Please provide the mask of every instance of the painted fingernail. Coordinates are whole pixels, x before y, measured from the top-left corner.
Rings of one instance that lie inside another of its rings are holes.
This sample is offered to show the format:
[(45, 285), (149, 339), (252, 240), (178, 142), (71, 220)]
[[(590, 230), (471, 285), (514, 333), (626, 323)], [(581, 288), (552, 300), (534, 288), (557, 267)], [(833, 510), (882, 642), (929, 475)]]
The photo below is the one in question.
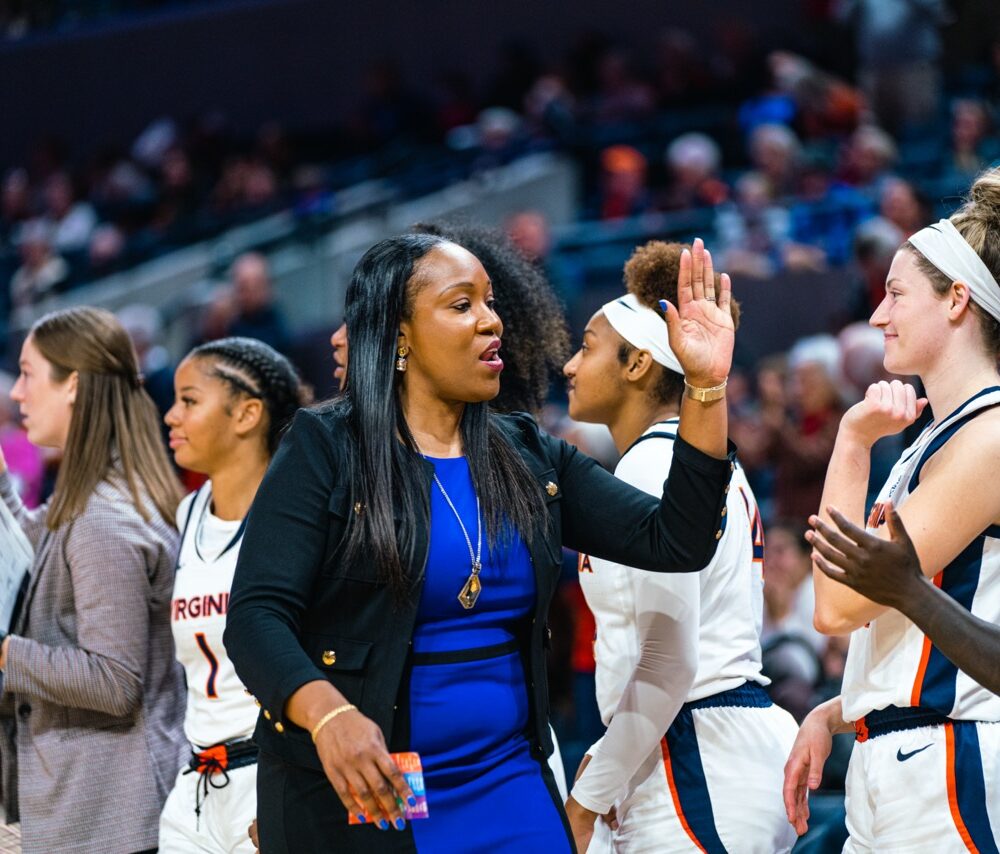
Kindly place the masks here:
[(389, 827), (389, 822), (382, 818), (379, 822), (378, 826), (380, 830), (387, 830)]
[(357, 816), (358, 821), (362, 824), (366, 823), (367, 820), (365, 815), (361, 813), (360, 812)]
[(659, 304), (661, 308), (663, 311), (667, 311), (668, 304), (667, 300), (663, 299), (659, 299)]
[(395, 821), (395, 828), (399, 831), (405, 829), (405, 822), (403, 818), (397, 818)]
[(416, 798), (412, 795), (411, 795), (407, 798), (407, 802), (410, 807), (415, 807), (417, 803), (417, 802)]

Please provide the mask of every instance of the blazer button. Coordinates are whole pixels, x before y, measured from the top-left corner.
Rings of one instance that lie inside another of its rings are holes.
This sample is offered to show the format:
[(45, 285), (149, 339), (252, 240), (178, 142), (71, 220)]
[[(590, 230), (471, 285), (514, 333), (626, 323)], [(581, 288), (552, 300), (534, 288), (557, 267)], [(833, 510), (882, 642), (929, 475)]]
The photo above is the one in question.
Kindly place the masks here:
[(727, 484), (724, 489), (724, 494), (728, 494), (730, 490), (730, 486), (731, 485)]
[(31, 713), (32, 709), (30, 704), (26, 702), (19, 704), (17, 711), (18, 715), (22, 717), (27, 717)]
[(253, 699), (256, 706), (259, 708), (261, 705), (260, 701), (255, 697)]
[(717, 540), (721, 539), (723, 532), (720, 528), (716, 533), (715, 538)]
[(275, 731), (281, 734), (284, 732), (284, 725), (279, 721), (274, 724)]
[(263, 712), (263, 714), (266, 720), (271, 720), (271, 715), (269, 711), (265, 709)]
[(326, 650), (322, 652), (321, 660), (323, 664), (327, 666), (333, 665), (336, 661), (336, 654), (334, 650)]
[(554, 497), (558, 492), (558, 485), (554, 482), (550, 481), (546, 484), (545, 489), (547, 493), (550, 497)]
[(721, 511), (721, 517), (725, 517), (727, 514), (727, 508), (725, 507), (723, 507)]

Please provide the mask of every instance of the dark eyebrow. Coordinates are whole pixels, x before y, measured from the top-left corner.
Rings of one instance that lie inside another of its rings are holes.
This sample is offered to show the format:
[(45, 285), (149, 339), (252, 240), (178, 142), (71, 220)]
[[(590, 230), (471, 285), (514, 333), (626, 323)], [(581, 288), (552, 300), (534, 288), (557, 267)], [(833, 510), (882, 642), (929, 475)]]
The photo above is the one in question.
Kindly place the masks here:
[(588, 328), (586, 329), (585, 329), (583, 333), (583, 337), (585, 337), (588, 335), (595, 335), (594, 331)]

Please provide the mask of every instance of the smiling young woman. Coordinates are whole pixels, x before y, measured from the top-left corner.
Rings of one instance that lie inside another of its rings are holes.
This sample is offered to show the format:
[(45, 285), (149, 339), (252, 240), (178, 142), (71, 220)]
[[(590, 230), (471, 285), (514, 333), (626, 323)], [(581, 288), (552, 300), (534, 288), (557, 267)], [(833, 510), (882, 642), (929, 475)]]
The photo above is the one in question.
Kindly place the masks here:
[(288, 360), (262, 341), (235, 337), (206, 343), (189, 352), (175, 372), (175, 402), (164, 418), (170, 429), (169, 440), (176, 464), (210, 478), (198, 491), (184, 498), (176, 514), (181, 536), (169, 620), (178, 658), (185, 671), (188, 686), (184, 728), (190, 747), (190, 759), (177, 775), (160, 819), (159, 850), (165, 854), (195, 850), (223, 854), (254, 851), (245, 832), (256, 811), (256, 746), (250, 741), (259, 709), (237, 676), (222, 640), (231, 585), (249, 508), (285, 427), (306, 397), (298, 376)]
[[(499, 391), (503, 327), (494, 310), (491, 282), (475, 255), (434, 235), (406, 235), (376, 244), (360, 260), (347, 293), (347, 323), (351, 333), (350, 373), (344, 395), (330, 405), (298, 414), (257, 494), (236, 573), (224, 640), (238, 673), (264, 704), (257, 730), (259, 835), (265, 851), (435, 851), (482, 847), (511, 852), (572, 850), (572, 841), (546, 755), (550, 752), (544, 656), (545, 616), (557, 580), (561, 543), (648, 569), (679, 572), (699, 570), (713, 555), (732, 463), (727, 453), (725, 403), (687, 401), (692, 431), (681, 435), (661, 501), (621, 483), (573, 448), (542, 433), (530, 417), (491, 415), (487, 404)], [(723, 385), (731, 362), (733, 334), (725, 289), (718, 306), (708, 301), (700, 274), (683, 287), (669, 317), (671, 339), (693, 387)], [(430, 818), (406, 824), (400, 808), (413, 795), (388, 751), (419, 751), (423, 761)], [(362, 826), (348, 826), (348, 812), (366, 817)]]
[(78, 850), (126, 853), (156, 849), (158, 817), (179, 760), (184, 686), (169, 633), (169, 604), (177, 539), (173, 518), (181, 492), (161, 443), (155, 406), (143, 388), (133, 348), (124, 329), (109, 312), (90, 308), (74, 308), (44, 316), (32, 329), (21, 351), (20, 375), (11, 395), (21, 406), (30, 442), (64, 452), (51, 502), (29, 512), (18, 500), (0, 454), (0, 496), (16, 517), (35, 548), (35, 561), (18, 618), (0, 647), (4, 708), (17, 709), (14, 741), (0, 740), (5, 779), (18, 784), (3, 786), (7, 821), (20, 817), (25, 851), (63, 851), (70, 840)]
[[(831, 731), (856, 730), (858, 736), (848, 774), (848, 827), (851, 837), (845, 850), (997, 850), (997, 810), (1000, 805), (1000, 699), (959, 669), (903, 614), (869, 599), (829, 577), (820, 569), (824, 559), (857, 553), (848, 539), (827, 524), (833, 507), (849, 521), (887, 539), (884, 508), (891, 500), (910, 534), (924, 574), (974, 615), (996, 624), (1000, 619), (1000, 484), (992, 474), (1000, 464), (1000, 284), (1000, 169), (979, 176), (966, 203), (951, 217), (917, 232), (898, 250), (886, 280), (886, 295), (869, 322), (885, 334), (885, 367), (896, 374), (920, 376), (928, 397), (918, 399), (913, 387), (896, 380), (871, 386), (863, 399), (844, 415), (827, 475), (820, 515), (811, 520), (825, 536), (807, 535), (815, 547), (816, 628), (831, 634), (852, 633), (842, 696), (817, 709), (805, 722), (786, 768), (786, 807), (801, 832), (808, 814), (804, 793), (818, 782)], [(896, 463), (870, 512), (864, 506), (872, 445), (881, 437), (906, 429), (929, 404), (935, 418)], [(902, 759), (927, 744), (919, 773)], [(900, 805), (899, 792), (906, 792), (907, 806)]]

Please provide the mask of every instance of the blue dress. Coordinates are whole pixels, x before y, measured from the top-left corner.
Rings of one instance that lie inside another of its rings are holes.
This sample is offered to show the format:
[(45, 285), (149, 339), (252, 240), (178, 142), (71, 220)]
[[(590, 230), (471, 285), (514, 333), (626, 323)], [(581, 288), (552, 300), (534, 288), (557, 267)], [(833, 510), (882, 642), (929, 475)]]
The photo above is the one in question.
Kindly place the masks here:
[[(430, 540), (424, 581), (413, 640), (414, 658), (410, 684), (411, 748), (421, 754), (430, 818), (411, 822), (417, 849), (422, 854), (441, 852), (570, 852), (571, 848), (563, 821), (544, 779), (539, 763), (531, 756), (528, 739), (528, 693), (520, 656), (517, 650), (470, 661), (455, 661), (455, 653), (513, 644), (516, 628), (533, 610), (535, 595), (534, 573), (527, 549), (520, 539), (496, 552), (489, 551), (483, 530), (482, 591), (473, 610), (464, 610), (457, 598), (470, 573), (469, 550), (459, 524), (436, 484), (432, 484)], [(455, 506), (476, 550), (476, 499), (466, 459), (430, 459)]]

